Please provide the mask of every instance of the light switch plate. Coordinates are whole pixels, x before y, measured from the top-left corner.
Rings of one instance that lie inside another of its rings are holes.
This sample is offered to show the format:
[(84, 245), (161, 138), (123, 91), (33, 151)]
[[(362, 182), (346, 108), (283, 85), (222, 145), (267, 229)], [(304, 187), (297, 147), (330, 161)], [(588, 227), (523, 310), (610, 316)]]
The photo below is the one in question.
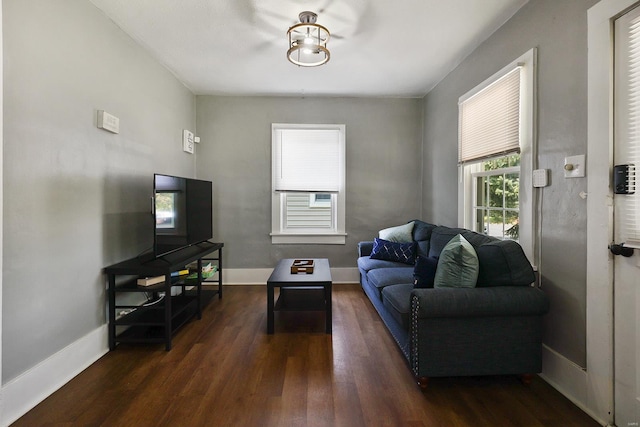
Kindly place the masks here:
[(564, 178), (573, 178), (584, 177), (585, 175), (586, 164), (585, 163), (585, 155), (578, 155), (574, 156), (565, 157), (564, 166)]
[(539, 188), (540, 187), (546, 187), (548, 184), (548, 173), (547, 169), (537, 169), (533, 171), (533, 187)]
[(194, 134), (188, 130), (183, 130), (183, 150), (186, 152), (193, 154), (194, 152)]

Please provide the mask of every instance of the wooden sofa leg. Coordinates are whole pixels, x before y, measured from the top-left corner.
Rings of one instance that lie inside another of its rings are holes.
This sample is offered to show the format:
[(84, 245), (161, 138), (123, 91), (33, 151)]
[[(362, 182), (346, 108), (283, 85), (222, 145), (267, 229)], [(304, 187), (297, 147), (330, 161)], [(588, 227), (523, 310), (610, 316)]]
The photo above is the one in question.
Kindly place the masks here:
[(419, 387), (423, 390), (426, 390), (428, 384), (429, 378), (430, 377), (420, 377), (418, 378), (417, 379), (417, 383)]
[(523, 374), (521, 375), (520, 376), (520, 381), (526, 386), (530, 386), (533, 378), (533, 374)]

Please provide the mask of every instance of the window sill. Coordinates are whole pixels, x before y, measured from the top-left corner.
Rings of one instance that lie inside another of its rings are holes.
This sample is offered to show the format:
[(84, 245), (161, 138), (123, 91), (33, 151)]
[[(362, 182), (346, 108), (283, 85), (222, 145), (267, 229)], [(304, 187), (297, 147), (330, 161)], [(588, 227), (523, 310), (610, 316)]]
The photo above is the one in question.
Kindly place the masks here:
[(275, 233), (271, 233), (272, 244), (337, 244), (345, 245), (347, 233), (317, 234), (295, 234)]

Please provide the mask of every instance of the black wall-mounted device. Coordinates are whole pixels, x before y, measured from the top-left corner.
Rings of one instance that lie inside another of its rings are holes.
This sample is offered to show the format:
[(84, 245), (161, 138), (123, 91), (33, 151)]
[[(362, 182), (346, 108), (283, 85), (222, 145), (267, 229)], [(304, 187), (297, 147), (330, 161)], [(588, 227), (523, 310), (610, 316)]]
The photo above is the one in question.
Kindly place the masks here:
[(635, 194), (635, 183), (636, 179), (635, 174), (635, 165), (631, 164), (623, 164), (621, 165), (615, 165), (613, 174), (614, 186), (614, 190), (615, 194)]

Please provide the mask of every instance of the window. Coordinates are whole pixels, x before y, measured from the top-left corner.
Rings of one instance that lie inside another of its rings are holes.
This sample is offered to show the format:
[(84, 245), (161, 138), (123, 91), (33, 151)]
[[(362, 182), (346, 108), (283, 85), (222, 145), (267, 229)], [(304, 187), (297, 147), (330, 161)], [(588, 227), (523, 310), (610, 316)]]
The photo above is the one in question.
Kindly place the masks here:
[(480, 172), (472, 172), (474, 198), (473, 215), (474, 230), (483, 232), (485, 234), (503, 239), (519, 240), (519, 208), (520, 154), (514, 154), (493, 160), (480, 162)]
[(459, 207), (459, 225), (472, 230), (503, 239), (511, 239), (519, 241), (530, 260), (535, 263), (533, 238), (534, 230), (534, 208), (531, 178), (534, 159), (535, 51), (532, 49), (459, 99), (459, 164), (460, 172)]
[(283, 124), (272, 124), (272, 243), (304, 243), (345, 244), (345, 125)]

